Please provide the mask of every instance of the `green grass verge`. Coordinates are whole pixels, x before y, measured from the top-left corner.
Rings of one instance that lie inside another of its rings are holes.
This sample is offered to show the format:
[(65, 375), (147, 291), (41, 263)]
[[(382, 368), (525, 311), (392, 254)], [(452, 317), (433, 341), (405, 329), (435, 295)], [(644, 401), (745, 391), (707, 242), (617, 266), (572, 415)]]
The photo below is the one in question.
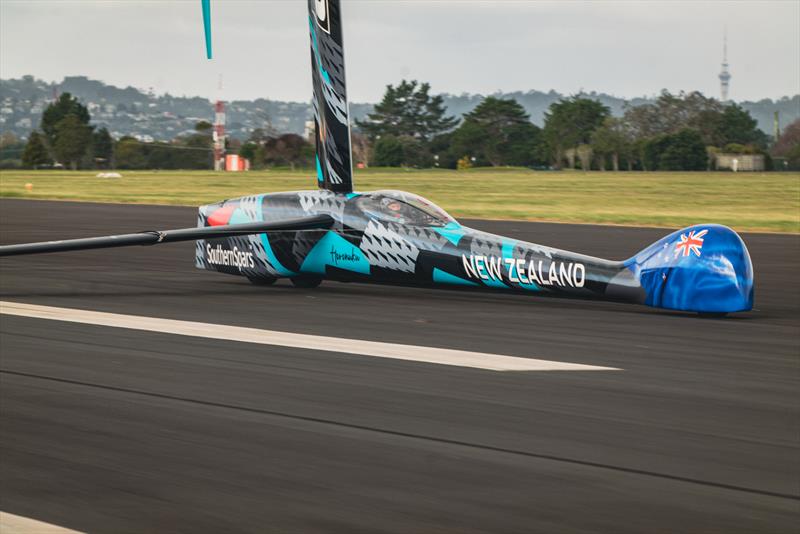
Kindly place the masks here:
[[(483, 169), (469, 171), (373, 169), (356, 172), (357, 190), (400, 189), (414, 192), (432, 200), (457, 217), (465, 217), (675, 227), (705, 222), (725, 224), (741, 231), (800, 232), (800, 173), (760, 173), (568, 172), (540, 172), (521, 169)], [(309, 171), (272, 170), (246, 173), (220, 173), (197, 171), (158, 171), (142, 172), (120, 171), (123, 177), (118, 179), (96, 178), (96, 172), (42, 171), (0, 171), (0, 197), (148, 204), (199, 205), (241, 195), (315, 188), (315, 182)], [(34, 184), (31, 191), (26, 190), (25, 183)]]

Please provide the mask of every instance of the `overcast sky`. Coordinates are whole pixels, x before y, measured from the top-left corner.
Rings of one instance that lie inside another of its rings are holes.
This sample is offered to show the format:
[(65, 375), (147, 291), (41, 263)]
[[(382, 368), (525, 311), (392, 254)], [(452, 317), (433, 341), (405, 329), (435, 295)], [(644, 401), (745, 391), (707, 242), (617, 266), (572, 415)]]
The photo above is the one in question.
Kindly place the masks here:
[[(343, 0), (343, 17), (349, 100), (376, 102), (386, 85), (409, 77), (430, 82), (435, 92), (474, 93), (538, 89), (571, 93), (594, 90), (625, 97), (652, 95), (664, 88), (674, 91), (697, 89), (718, 97), (723, 29), (727, 25), (732, 99), (749, 100), (800, 93), (800, 0), (766, 1), (580, 1)], [(59, 81), (66, 75), (86, 75), (118, 86), (132, 86), (179, 95), (216, 97), (218, 73), (223, 75), (225, 100), (263, 98), (306, 102), (310, 97), (310, 73), (305, 0), (212, 0), (214, 60), (205, 60), (199, 0), (84, 0), (0, 0), (0, 77), (7, 78), (30, 74), (49, 81)]]

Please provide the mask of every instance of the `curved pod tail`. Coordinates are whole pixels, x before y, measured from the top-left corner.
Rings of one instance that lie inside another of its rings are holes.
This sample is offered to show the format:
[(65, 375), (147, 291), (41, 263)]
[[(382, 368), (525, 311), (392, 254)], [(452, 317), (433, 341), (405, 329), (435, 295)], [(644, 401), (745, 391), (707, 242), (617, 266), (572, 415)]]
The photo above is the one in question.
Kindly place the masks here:
[(747, 248), (739, 235), (728, 227), (714, 224), (703, 224), (685, 228), (663, 238), (623, 263), (634, 275), (645, 292), (645, 304), (655, 307), (704, 313), (723, 313), (752, 310), (754, 296), (753, 267)]

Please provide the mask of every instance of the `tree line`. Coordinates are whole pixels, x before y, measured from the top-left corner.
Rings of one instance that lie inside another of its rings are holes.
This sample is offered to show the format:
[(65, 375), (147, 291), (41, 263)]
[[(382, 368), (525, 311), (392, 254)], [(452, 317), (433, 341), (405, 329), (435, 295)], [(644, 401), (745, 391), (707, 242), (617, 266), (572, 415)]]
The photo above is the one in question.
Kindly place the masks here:
[[(104, 169), (109, 168), (139, 170), (150, 169), (213, 169), (213, 125), (206, 121), (197, 122), (192, 133), (181, 135), (168, 142), (143, 142), (131, 136), (124, 136), (115, 141), (105, 127), (97, 128), (90, 124), (91, 118), (88, 109), (69, 93), (63, 93), (45, 109), (38, 129), (31, 133), (26, 143), (22, 143), (11, 136), (3, 136), (0, 142), (0, 160), (17, 161), (27, 168), (44, 168), (61, 167), (73, 169)], [(240, 154), (251, 160), (253, 168), (284, 166), (292, 168), (312, 166), (314, 147), (300, 136), (293, 134), (268, 134), (262, 129), (256, 129), (246, 143), (230, 138), (226, 140), (226, 152)]]
[(21, 156), (22, 165), (29, 168), (56, 167), (61, 166), (72, 169), (89, 168), (151, 169), (155, 168), (174, 169), (207, 169), (211, 163), (211, 124), (198, 122), (196, 134), (178, 138), (171, 142), (144, 143), (133, 137), (125, 136), (115, 141), (105, 127), (97, 128), (90, 124), (91, 118), (88, 109), (69, 93), (63, 93), (44, 110), (38, 130), (34, 130), (30, 135)]
[[(622, 117), (612, 117), (609, 108), (598, 101), (580, 95), (562, 99), (549, 106), (542, 128), (532, 123), (524, 109), (516, 100), (488, 96), (460, 119), (448, 115), (441, 95), (430, 95), (430, 84), (403, 80), (395, 86), (389, 84), (382, 99), (365, 119), (352, 125), (353, 161), (360, 165), (396, 167), (463, 169), (476, 166), (520, 166), (533, 168), (619, 170), (704, 170), (713, 168), (715, 154), (721, 152), (764, 154), (769, 165), (770, 154), (784, 158), (788, 168), (800, 169), (800, 120), (787, 127), (780, 138), (775, 141), (758, 129), (755, 120), (738, 105), (722, 103), (697, 92), (674, 94), (664, 91), (655, 102), (626, 108)], [(21, 152), (21, 164), (31, 169), (56, 165), (72, 168), (165, 169), (212, 169), (213, 126), (204, 120), (196, 124), (194, 131), (167, 142), (143, 142), (127, 136), (114, 141), (106, 128), (93, 127), (88, 109), (67, 92), (46, 107), (39, 126), (23, 144), (3, 136), (0, 140), (0, 160), (8, 153)], [(246, 157), (254, 169), (274, 167), (309, 168), (313, 165), (314, 147), (307, 139), (295, 134), (280, 134), (267, 129), (255, 129), (247, 140), (227, 139), (226, 151)]]
[(23, 165), (34, 168), (51, 165), (57, 161), (66, 167), (73, 169), (89, 165), (102, 165), (110, 161), (113, 150), (113, 139), (106, 128), (96, 129), (90, 125), (90, 115), (87, 108), (68, 93), (64, 93), (43, 111), (39, 130), (32, 131), (21, 155)]
[(628, 107), (621, 118), (612, 117), (609, 108), (594, 99), (577, 96), (561, 99), (550, 106), (541, 128), (531, 123), (523, 107), (513, 99), (487, 97), (460, 121), (447, 116), (440, 96), (431, 96), (429, 84), (403, 80), (396, 86), (389, 85), (382, 100), (366, 120), (357, 122), (357, 130), (369, 143), (369, 163), (378, 166), (390, 166), (464, 168), (472, 166), (516, 166), (607, 170), (704, 170), (712, 168), (714, 154), (720, 152), (753, 153), (763, 154), (768, 158), (769, 137), (757, 128), (757, 122), (737, 104), (723, 104), (698, 92), (674, 94), (664, 91), (654, 103)]

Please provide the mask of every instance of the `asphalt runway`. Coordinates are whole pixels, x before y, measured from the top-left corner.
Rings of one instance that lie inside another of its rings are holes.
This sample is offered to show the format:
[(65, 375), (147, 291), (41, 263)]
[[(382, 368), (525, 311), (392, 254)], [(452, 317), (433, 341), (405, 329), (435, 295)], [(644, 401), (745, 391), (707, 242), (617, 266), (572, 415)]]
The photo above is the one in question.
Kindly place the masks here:
[[(756, 310), (719, 320), (622, 304), (504, 294), (332, 283), (311, 290), (294, 288), (282, 281), (271, 287), (253, 287), (244, 279), (193, 269), (194, 243), (0, 259), (0, 300), (500, 354), (620, 368), (616, 371), (568, 372), (499, 372), (0, 315), (0, 510), (88, 532), (615, 532), (798, 532), (800, 506), (800, 236), (744, 234), (756, 272)], [(195, 225), (194, 208), (1, 200), (0, 240), (4, 244)], [(656, 229), (487, 221), (461, 221), (484, 230), (611, 259), (626, 258), (669, 231)]]

